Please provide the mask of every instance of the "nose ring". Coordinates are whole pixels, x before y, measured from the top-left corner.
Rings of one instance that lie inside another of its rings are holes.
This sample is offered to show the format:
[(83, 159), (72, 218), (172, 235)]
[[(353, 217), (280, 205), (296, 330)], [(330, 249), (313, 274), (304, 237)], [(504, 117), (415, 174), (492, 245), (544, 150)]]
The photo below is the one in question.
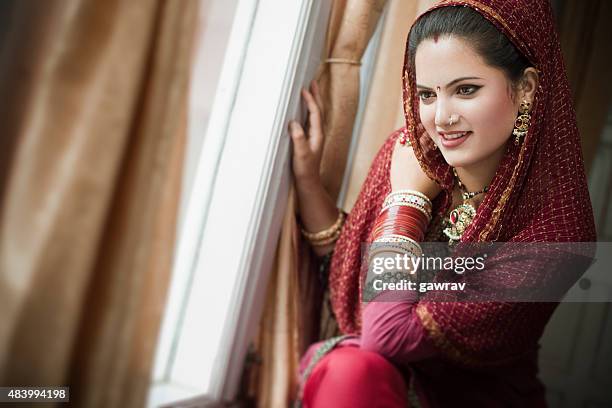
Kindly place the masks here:
[(457, 120), (458, 122), (458, 117), (455, 116), (457, 115), (451, 115), (451, 117), (449, 117), (449, 123), (448, 121), (449, 126), (452, 126)]

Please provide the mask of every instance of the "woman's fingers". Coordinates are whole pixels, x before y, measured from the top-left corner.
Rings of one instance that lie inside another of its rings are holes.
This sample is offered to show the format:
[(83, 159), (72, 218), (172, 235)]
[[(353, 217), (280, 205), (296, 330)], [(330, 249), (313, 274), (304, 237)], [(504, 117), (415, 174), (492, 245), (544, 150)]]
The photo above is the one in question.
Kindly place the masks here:
[(318, 106), (321, 114), (322, 122), (324, 119), (324, 115), (323, 102), (322, 98), (318, 84), (315, 80), (311, 80), (311, 88), (313, 96), (314, 96)]
[(316, 101), (314, 97), (305, 87), (302, 91), (302, 94), (306, 102), (309, 112), (309, 141), (313, 150), (313, 151), (317, 151), (321, 148), (323, 140), (323, 135), (321, 115), (319, 108)]
[(433, 200), (441, 191), (441, 187), (434, 181), (429, 178), (421, 168), (418, 160), (411, 147), (407, 147), (401, 144), (398, 139), (394, 147), (391, 160), (390, 177), (392, 190), (407, 189), (417, 190), (423, 193)]
[(301, 125), (297, 121), (292, 120), (289, 124), (289, 130), (294, 146), (294, 152), (297, 157), (303, 157), (308, 156), (310, 148), (304, 131)]
[(312, 93), (314, 97), (320, 112), (321, 134), (321, 139), (319, 144), (318, 144), (321, 149), (324, 142), (325, 135), (324, 130), (325, 117), (324, 113), (325, 113), (323, 106), (323, 101), (318, 84), (315, 80), (311, 80), (311, 85)]
[(309, 117), (311, 126), (318, 127), (321, 125), (320, 120), (321, 116), (320, 115), (320, 111), (316, 101), (313, 95), (305, 88), (302, 89), (302, 94), (306, 102), (309, 112)]
[[(306, 132), (303, 126), (295, 120), (291, 120), (288, 125), (290, 135), (293, 142), (293, 162), (292, 160), (293, 173), (297, 180), (318, 180), (321, 157), (324, 138), (322, 124), (322, 113), (320, 107), (320, 103), (313, 94), (307, 88), (302, 88), (301, 95), (304, 99), (308, 110), (308, 126)], [(314, 82), (311, 85), (311, 89), (318, 94), (318, 88)]]

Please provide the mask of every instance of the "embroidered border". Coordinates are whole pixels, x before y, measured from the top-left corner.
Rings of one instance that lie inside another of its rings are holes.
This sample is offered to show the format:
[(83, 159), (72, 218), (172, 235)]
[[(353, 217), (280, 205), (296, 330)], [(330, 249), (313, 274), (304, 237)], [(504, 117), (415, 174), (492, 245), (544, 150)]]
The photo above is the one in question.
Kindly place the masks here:
[(427, 309), (424, 303), (419, 303), (416, 308), (416, 312), (425, 328), (426, 328), (434, 342), (439, 348), (447, 352), (450, 356), (456, 360), (473, 365), (478, 361), (468, 357), (458, 349), (445, 337), (433, 316)]
[(419, 303), (416, 308), (416, 312), (427, 331), (437, 347), (446, 352), (452, 359), (473, 367), (480, 367), (495, 366), (508, 363), (514, 361), (522, 355), (519, 354), (494, 360), (489, 358), (477, 358), (473, 356), (469, 356), (467, 351), (461, 350), (449, 341), (446, 337), (433, 317), (432, 313), (427, 309), (425, 303)]

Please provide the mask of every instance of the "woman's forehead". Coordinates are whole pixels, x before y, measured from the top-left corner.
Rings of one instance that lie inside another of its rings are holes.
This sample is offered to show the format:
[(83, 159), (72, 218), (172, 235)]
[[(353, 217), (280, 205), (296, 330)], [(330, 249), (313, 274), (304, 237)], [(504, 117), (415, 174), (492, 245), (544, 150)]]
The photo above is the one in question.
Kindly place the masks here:
[(415, 73), (417, 80), (417, 84), (427, 87), (446, 85), (448, 82), (460, 77), (480, 77), (484, 78), (497, 77), (504, 74), (500, 70), (490, 66), (484, 60), (468, 42), (459, 38), (446, 36), (438, 38), (437, 43), (432, 39), (425, 40), (418, 46), (415, 57)]

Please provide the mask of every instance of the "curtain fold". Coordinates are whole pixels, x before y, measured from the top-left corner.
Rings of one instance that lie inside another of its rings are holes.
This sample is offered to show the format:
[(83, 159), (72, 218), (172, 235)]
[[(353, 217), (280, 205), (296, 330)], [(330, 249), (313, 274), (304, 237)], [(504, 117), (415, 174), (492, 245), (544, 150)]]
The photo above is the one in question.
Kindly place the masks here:
[[(317, 81), (320, 86), (325, 114), (324, 125), (326, 137), (321, 166), (321, 176), (325, 187), (333, 200), (337, 199), (341, 188), (353, 131), (354, 122), (359, 103), (359, 80), (360, 66), (343, 63), (322, 63), (317, 74)], [(386, 4), (386, 0), (344, 0), (334, 2), (331, 21), (338, 23), (328, 29), (327, 54), (328, 58), (360, 61)], [(341, 14), (343, 18), (337, 18)]]
[(406, 38), (410, 27), (417, 15), (417, 10), (427, 8), (435, 2), (431, 0), (423, 0), (407, 2), (402, 0), (389, 0), (388, 7), (381, 33), (379, 48), (377, 52), (362, 119), (357, 137), (355, 156), (351, 162), (351, 167), (347, 169), (348, 184), (344, 200), (343, 207), (347, 212), (353, 207), (371, 164), (377, 152), (393, 130), (403, 126), (404, 120), (402, 102), (402, 71)]
[(196, 0), (173, 2), (160, 0), (138, 1), (12, 1), (9, 24), (1, 28), (0, 63), (0, 120), (3, 124), (0, 176), (0, 308), (4, 311), (0, 329), (0, 383), (4, 385), (69, 385), (73, 405), (85, 407), (144, 407), (150, 381), (152, 364), (171, 265), (185, 140), (187, 91), (198, 5)]
[[(300, 275), (295, 271), (308, 269), (314, 277), (314, 265), (312, 257), (298, 257), (297, 254), (309, 250), (306, 243), (300, 240), (300, 234), (294, 213), (286, 210), (284, 217), (273, 269), (268, 285), (264, 309), (256, 342), (259, 364), (258, 370), (252, 378), (250, 393), (255, 396), (258, 407), (287, 407), (295, 396), (296, 376), (299, 361), (305, 342), (311, 341), (316, 335), (316, 326), (317, 322), (312, 313), (316, 311), (321, 295), (316, 280), (308, 279), (306, 274)], [(297, 193), (291, 185), (287, 208), (296, 208)]]
[[(250, 394), (259, 407), (286, 407), (295, 399), (297, 388), (297, 368), (300, 357), (310, 343), (319, 339), (319, 319), (323, 294), (317, 279), (317, 260), (306, 242), (302, 240), (296, 218), (296, 194), (292, 186), (279, 241), (275, 265), (268, 285), (266, 297), (267, 301), (261, 321), (256, 347), (259, 361), (250, 371)], [(329, 63), (322, 62), (316, 77), (322, 93), (325, 115), (324, 127), (326, 138), (321, 167), (322, 181), (333, 199), (337, 199), (341, 186), (346, 164), (359, 97), (359, 65)], [(327, 29), (326, 52), (324, 58), (340, 58), (360, 61), (381, 14), (386, 0), (335, 0)]]

